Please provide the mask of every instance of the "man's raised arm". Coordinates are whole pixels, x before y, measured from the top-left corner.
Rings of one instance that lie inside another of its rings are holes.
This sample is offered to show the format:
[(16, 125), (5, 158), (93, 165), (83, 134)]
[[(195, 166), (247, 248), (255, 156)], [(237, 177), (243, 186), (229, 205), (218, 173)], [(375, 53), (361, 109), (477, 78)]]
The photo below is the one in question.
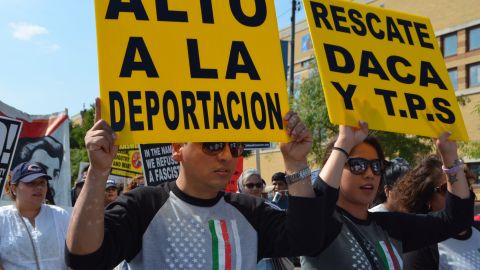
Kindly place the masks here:
[(84, 186), (74, 206), (67, 234), (66, 244), (69, 251), (73, 254), (80, 255), (84, 255), (92, 253), (99, 249), (104, 238), (104, 194), (106, 182), (109, 175), (113, 160), (116, 155), (118, 147), (113, 145), (116, 136), (109, 125), (105, 121), (101, 120), (100, 109), (100, 100), (96, 98), (95, 125), (88, 131), (85, 137), (85, 142), (90, 162), (90, 165)]
[(313, 198), (315, 195), (311, 181), (310, 172), (308, 167), (307, 156), (312, 146), (312, 136), (311, 132), (301, 121), (297, 114), (293, 112), (288, 112), (285, 117), (287, 132), (290, 138), (290, 143), (282, 143), (280, 146), (284, 161), (289, 194), (298, 197), (308, 197)]

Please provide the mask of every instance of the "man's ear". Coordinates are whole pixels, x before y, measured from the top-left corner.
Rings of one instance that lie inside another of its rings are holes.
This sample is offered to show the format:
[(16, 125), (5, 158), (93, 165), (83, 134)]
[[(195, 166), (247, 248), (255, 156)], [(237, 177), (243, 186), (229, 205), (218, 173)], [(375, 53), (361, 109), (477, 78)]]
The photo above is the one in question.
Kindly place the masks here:
[(386, 185), (384, 187), (384, 192), (386, 197), (388, 198), (390, 194), (391, 189)]
[(180, 162), (182, 161), (182, 154), (183, 146), (186, 144), (182, 143), (173, 143), (172, 146), (172, 157), (175, 161)]

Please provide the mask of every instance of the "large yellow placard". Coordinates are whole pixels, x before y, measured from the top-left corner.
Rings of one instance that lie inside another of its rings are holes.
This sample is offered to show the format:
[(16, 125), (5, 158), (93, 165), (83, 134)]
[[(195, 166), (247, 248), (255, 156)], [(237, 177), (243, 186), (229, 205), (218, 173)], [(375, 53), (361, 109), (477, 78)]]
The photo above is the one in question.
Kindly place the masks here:
[(286, 141), (287, 137), (284, 131), (283, 117), (289, 108), (273, 0), (187, 1), (95, 0), (102, 114), (119, 136), (117, 143), (122, 144), (198, 141), (257, 141), (261, 138), (266, 138), (270, 141)]
[(367, 121), (372, 129), (434, 137), (445, 131), (452, 131), (451, 139), (467, 141), (468, 137), (463, 120), (445, 64), (431, 25), (428, 18), (403, 13), (361, 4), (337, 0), (303, 0), (327, 103), (330, 121), (336, 124), (358, 125), (358, 120)]

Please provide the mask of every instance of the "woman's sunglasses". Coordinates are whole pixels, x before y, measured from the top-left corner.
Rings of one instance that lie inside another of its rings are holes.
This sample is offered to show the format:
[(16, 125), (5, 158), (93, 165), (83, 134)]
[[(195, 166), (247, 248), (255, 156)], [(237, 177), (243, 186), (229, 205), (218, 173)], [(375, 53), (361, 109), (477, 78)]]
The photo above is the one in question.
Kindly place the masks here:
[(447, 183), (445, 183), (441, 184), (441, 185), (434, 188), (434, 192), (442, 194), (446, 194), (447, 190)]
[(227, 144), (229, 145), (231, 155), (235, 158), (241, 156), (243, 152), (245, 147), (243, 143), (236, 143), (232, 142), (228, 143), (222, 142), (204, 142), (206, 143), (202, 143), (202, 149), (205, 154), (213, 156), (217, 155), (222, 152), (223, 152)]
[(249, 183), (245, 184), (245, 188), (246, 187), (249, 189), (253, 189), (255, 187), (259, 189), (263, 188), (263, 183)]
[(377, 176), (382, 174), (384, 169), (384, 163), (382, 160), (378, 159), (370, 160), (362, 158), (349, 158), (346, 163), (348, 165), (351, 172), (356, 175), (360, 175), (364, 174), (367, 170), (369, 165), (374, 175), (378, 175)]

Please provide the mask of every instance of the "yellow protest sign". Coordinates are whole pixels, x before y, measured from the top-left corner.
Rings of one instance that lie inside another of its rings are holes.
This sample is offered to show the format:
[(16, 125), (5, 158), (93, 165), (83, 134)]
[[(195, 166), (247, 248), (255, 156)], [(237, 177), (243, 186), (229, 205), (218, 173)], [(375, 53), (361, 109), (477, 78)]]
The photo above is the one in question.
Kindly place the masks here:
[(287, 137), (284, 131), (283, 117), (289, 108), (273, 0), (185, 1), (95, 0), (102, 114), (119, 136), (118, 144), (198, 141), (258, 141), (260, 136), (271, 141), (286, 141)]
[(143, 171), (141, 155), (138, 145), (132, 144), (128, 145), (120, 145), (115, 158), (112, 163), (112, 167), (111, 174), (113, 175), (127, 177), (131, 178), (139, 175), (143, 174)]
[(339, 0), (303, 0), (318, 63), (331, 123), (358, 126), (358, 120), (367, 120), (370, 128), (394, 132), (436, 137), (443, 131), (452, 131), (451, 139), (467, 141), (468, 137), (460, 110), (435, 36), (428, 18), (403, 13), (361, 4)]

